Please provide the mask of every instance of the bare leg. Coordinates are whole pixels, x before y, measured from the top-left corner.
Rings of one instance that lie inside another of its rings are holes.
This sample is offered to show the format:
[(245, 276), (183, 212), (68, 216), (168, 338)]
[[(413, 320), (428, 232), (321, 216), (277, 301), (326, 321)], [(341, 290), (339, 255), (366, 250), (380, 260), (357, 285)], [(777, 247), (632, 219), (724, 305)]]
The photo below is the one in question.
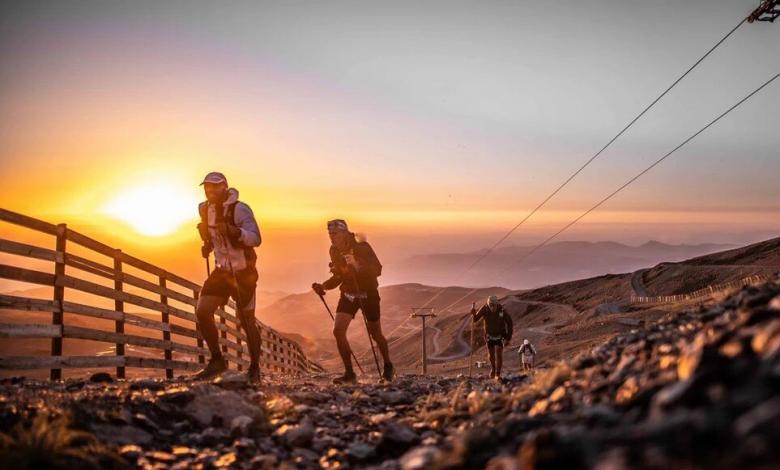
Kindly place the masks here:
[(261, 351), (261, 335), (255, 317), (256, 291), (258, 276), (256, 269), (247, 269), (236, 273), (233, 277), (233, 282), (231, 288), (231, 295), (236, 302), (237, 314), (247, 337), (247, 343), (250, 354), (250, 368), (258, 368)]
[(350, 373), (354, 372), (351, 360), (351, 349), (346, 336), (348, 327), (353, 318), (352, 315), (341, 312), (337, 312), (336, 315), (333, 333), (336, 340), (338, 350), (345, 368), (345, 372)]
[(382, 332), (381, 325), (380, 321), (367, 321), (368, 330), (371, 336), (375, 342), (382, 356), (384, 364), (387, 365), (392, 363), (389, 353), (388, 345), (387, 341)]
[(198, 328), (207, 344), (212, 358), (221, 358), (222, 354), (218, 340), (218, 332), (216, 328), (214, 317), (214, 311), (222, 304), (223, 299), (217, 296), (206, 295), (199, 297), (196, 309), (197, 323)]
[(239, 316), (240, 321), (246, 333), (248, 346), (250, 353), (250, 367), (258, 367), (261, 350), (261, 335), (256, 323), (254, 315), (254, 308), (251, 309), (243, 310)]

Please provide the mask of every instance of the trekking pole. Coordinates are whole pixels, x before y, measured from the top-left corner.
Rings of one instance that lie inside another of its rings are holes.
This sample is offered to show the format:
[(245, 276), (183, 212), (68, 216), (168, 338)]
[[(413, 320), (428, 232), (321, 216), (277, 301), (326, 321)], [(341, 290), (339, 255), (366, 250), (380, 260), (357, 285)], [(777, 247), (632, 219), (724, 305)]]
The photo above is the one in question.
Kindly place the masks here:
[[(325, 299), (323, 295), (322, 295), (318, 293), (317, 294), (321, 300), (327, 311), (334, 322), (335, 324), (335, 318)], [(350, 353), (352, 357), (355, 361), (361, 373), (361, 374), (365, 374), (365, 372), (354, 353), (350, 347)]]
[[(378, 359), (372, 338), (370, 333), (365, 315), (363, 315), (364, 322), (368, 336), (369, 343), (371, 348), (374, 360), (378, 375), (382, 379), (382, 374), (381, 370), (379, 366)], [(363, 303), (361, 298), (358, 298), (361, 308), (361, 312), (364, 312), (363, 307)]]
[(205, 260), (206, 262), (207, 273), (207, 277), (211, 276), (210, 275), (210, 258), (208, 255)]
[[(470, 334), (470, 343), (469, 366), (469, 378), (473, 377), (472, 376), (473, 364), (474, 342), (474, 319), (470, 319), (471, 323)], [(472, 310), (476, 309), (475, 308), (475, 301), (472, 305)]]

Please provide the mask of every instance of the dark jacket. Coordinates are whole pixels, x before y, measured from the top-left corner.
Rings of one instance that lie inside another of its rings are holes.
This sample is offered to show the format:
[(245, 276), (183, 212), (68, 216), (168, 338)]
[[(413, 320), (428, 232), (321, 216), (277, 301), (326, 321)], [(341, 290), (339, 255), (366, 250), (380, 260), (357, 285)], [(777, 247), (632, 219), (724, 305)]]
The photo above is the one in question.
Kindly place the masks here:
[[(382, 266), (371, 246), (366, 242), (359, 242), (352, 236), (351, 247), (348, 251), (343, 253), (332, 244), (329, 251), (331, 261), (330, 266), (332, 276), (321, 285), (328, 290), (340, 287), (341, 292), (352, 293), (372, 293), (378, 291), (378, 278), (382, 271)], [(352, 253), (358, 264), (358, 270), (354, 270), (347, 264), (344, 255)], [(357, 289), (354, 283), (357, 278)]]
[(487, 336), (502, 337), (507, 341), (511, 340), (513, 332), (513, 324), (510, 314), (504, 310), (503, 306), (499, 304), (496, 310), (492, 311), (487, 305), (482, 306), (473, 317), (473, 321), (476, 322), (482, 319), (484, 323), (485, 331)]

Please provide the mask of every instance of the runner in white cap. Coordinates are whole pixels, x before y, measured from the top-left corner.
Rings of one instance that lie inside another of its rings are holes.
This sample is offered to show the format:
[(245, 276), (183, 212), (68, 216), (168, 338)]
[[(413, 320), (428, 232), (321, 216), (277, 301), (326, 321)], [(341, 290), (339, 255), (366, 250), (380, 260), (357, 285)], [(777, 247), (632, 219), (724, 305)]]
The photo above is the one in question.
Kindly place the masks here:
[(227, 365), (219, 345), (214, 313), (217, 308), (226, 304), (230, 296), (237, 304), (237, 315), (247, 336), (250, 355), (250, 364), (247, 375), (250, 382), (258, 382), (260, 378), (259, 362), (261, 343), (260, 333), (254, 315), (258, 275), (254, 248), (261, 244), (261, 234), (251, 209), (248, 205), (238, 200), (238, 190), (229, 187), (225, 176), (217, 171), (207, 174), (202, 183), (207, 201), (200, 203), (199, 210), (201, 221), (197, 228), (203, 241), (202, 254), (205, 259), (214, 250), (215, 267), (203, 285), (196, 309), (199, 329), (209, 348), (211, 355), (209, 362), (205, 368), (195, 375), (195, 379), (209, 379), (226, 370)]

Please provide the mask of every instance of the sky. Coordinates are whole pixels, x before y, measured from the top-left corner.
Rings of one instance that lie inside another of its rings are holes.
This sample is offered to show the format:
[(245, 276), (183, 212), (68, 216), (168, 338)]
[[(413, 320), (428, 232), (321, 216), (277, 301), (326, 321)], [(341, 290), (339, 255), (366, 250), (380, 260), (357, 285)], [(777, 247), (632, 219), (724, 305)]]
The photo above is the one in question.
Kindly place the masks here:
[[(322, 271), (327, 243), (323, 223), (332, 217), (346, 217), (354, 230), (367, 233), (379, 253), (392, 259), (424, 252), (472, 250), (488, 246), (532, 209), (758, 4), (748, 0), (624, 1), (405, 2), (2, 2), (0, 13), (0, 207), (61, 223), (189, 274), (201, 270), (195, 230), (201, 178), (210, 170), (223, 171), (257, 215), (266, 240), (259, 253), (267, 287), (289, 290)], [(580, 223), (561, 239), (743, 243), (776, 235), (780, 226), (780, 131), (780, 84), (776, 82)], [(780, 70), (780, 24), (746, 24), (506, 243), (529, 244), (544, 239)]]

